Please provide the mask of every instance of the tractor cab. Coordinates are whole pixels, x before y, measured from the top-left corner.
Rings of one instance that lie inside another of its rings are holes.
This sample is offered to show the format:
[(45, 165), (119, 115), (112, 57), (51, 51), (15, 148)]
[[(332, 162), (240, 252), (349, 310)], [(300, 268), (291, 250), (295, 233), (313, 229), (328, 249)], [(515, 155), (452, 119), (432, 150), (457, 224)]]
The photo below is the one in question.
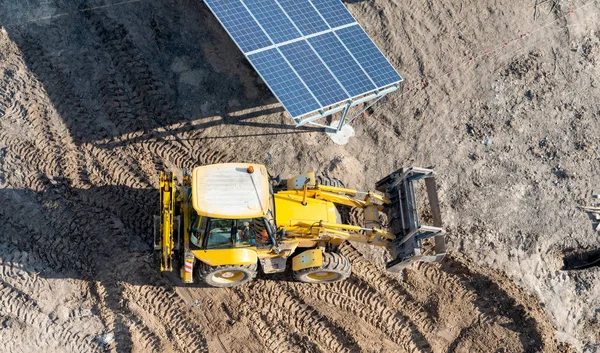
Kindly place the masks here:
[(236, 163), (205, 166), (195, 168), (192, 173), (192, 204), (197, 216), (193, 225), (190, 240), (198, 247), (204, 250), (256, 246), (268, 244), (276, 229), (272, 200), (269, 184), (269, 177), (265, 167), (257, 164)]

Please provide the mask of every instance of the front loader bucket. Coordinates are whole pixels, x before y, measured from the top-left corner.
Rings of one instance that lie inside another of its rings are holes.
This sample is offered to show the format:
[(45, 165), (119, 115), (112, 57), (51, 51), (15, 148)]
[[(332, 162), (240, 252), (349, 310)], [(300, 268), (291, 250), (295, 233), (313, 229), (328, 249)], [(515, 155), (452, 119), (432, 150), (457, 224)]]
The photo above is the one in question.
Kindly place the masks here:
[[(376, 184), (377, 190), (384, 193), (391, 202), (384, 210), (388, 217), (389, 231), (395, 235), (396, 239), (391, 242), (388, 248), (393, 258), (386, 266), (389, 272), (397, 272), (416, 261), (439, 262), (444, 257), (446, 250), (441, 218), (441, 213), (437, 194), (435, 176), (433, 170), (422, 168), (403, 168), (385, 177)], [(413, 183), (420, 180), (424, 180), (426, 188), (433, 220), (433, 226), (421, 225), (417, 209), (417, 202)], [(435, 246), (435, 255), (423, 255), (422, 240), (434, 236)]]

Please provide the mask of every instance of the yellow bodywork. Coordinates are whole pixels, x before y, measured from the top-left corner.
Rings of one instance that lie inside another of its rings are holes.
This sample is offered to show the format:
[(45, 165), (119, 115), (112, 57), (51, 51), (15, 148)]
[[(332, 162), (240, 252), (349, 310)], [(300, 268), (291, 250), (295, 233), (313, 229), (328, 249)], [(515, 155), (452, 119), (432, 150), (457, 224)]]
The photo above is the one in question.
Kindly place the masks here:
[(292, 269), (295, 271), (301, 270), (303, 269), (322, 266), (322, 253), (321, 249), (310, 249), (312, 250), (307, 250), (295, 256), (292, 260)]
[[(321, 200), (308, 197), (304, 200), (302, 191), (293, 190), (279, 192), (274, 196), (276, 213), (276, 222), (278, 226), (285, 227), (288, 232), (296, 232), (308, 235), (312, 232), (307, 228), (299, 229), (298, 225), (307, 223), (311, 224), (316, 222), (323, 221), (329, 223), (341, 223), (338, 211), (333, 203), (325, 200)], [(308, 194), (314, 193), (309, 189)], [(304, 201), (306, 205), (301, 204)]]
[(251, 248), (233, 248), (231, 249), (223, 249), (201, 250), (191, 250), (191, 251), (197, 259), (211, 266), (234, 265), (243, 265), (256, 264), (258, 259), (256, 251)]

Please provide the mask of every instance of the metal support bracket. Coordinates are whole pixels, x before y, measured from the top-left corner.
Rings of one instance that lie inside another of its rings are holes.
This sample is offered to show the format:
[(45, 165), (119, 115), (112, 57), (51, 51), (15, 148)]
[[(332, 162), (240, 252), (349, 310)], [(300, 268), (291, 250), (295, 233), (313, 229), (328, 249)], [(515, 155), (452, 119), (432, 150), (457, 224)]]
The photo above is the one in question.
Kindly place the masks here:
[[(322, 127), (329, 132), (338, 132), (346, 125), (350, 124), (359, 116), (387, 95), (399, 89), (401, 82), (374, 91), (369, 94), (343, 102), (339, 103), (326, 110), (319, 110), (316, 114), (303, 118), (302, 116), (293, 118), (297, 123), (296, 127), (303, 126), (309, 124), (316, 126)], [(317, 122), (318, 120), (340, 112), (342, 112), (342, 116), (337, 126), (335, 127), (328, 126)], [(348, 119), (348, 114), (351, 108), (367, 102), (372, 101), (368, 106), (357, 113), (350, 119)]]

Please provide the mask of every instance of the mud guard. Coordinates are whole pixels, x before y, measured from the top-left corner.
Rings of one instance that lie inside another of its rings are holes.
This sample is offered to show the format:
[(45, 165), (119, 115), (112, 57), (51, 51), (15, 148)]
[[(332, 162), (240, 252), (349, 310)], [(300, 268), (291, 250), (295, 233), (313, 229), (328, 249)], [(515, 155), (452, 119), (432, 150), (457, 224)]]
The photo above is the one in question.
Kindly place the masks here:
[(191, 250), (191, 251), (197, 259), (208, 265), (213, 266), (236, 265), (247, 265), (256, 264), (259, 259), (255, 250), (243, 248), (231, 249), (223, 249), (201, 250)]
[(321, 249), (310, 249), (312, 250), (307, 250), (295, 256), (292, 260), (292, 270), (297, 271), (313, 267), (318, 267), (322, 266), (323, 258), (323, 254)]

